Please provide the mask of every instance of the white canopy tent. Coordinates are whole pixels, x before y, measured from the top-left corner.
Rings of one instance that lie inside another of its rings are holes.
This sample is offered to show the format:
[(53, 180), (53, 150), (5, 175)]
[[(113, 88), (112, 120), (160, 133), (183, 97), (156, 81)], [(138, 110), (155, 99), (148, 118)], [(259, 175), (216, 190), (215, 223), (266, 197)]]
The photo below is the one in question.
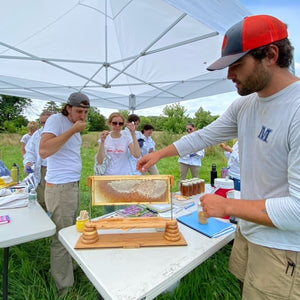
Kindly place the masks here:
[(71, 92), (80, 91), (88, 95), (93, 106), (107, 108), (136, 110), (233, 91), (234, 87), (226, 78), (226, 71), (207, 72), (206, 67), (220, 56), (220, 50), (224, 32), (233, 24), (250, 14), (237, 0), (177, 0), (41, 0), (6, 0), (0, 2), (1, 17), (0, 24), (0, 94), (17, 96), (48, 101), (65, 102)]

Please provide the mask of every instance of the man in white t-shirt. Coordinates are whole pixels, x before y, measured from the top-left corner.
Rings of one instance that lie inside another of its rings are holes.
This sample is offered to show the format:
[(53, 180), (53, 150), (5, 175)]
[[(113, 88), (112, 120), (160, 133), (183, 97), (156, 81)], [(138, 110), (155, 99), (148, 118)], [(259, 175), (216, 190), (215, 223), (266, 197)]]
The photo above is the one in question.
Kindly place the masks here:
[(40, 144), (40, 156), (47, 159), (47, 172), (46, 177), (45, 200), (47, 209), (53, 221), (56, 225), (56, 234), (52, 237), (51, 254), (51, 273), (59, 290), (59, 295), (62, 296), (68, 292), (68, 288), (72, 287), (74, 282), (72, 258), (58, 239), (58, 233), (60, 229), (70, 226), (75, 224), (78, 213), (79, 205), (79, 183), (82, 167), (82, 162), (80, 153), (82, 141), (80, 132), (84, 131), (87, 125), (86, 121), (90, 105), (89, 99), (86, 95), (79, 92), (75, 92), (70, 95), (66, 104), (61, 113), (50, 116), (45, 125)]

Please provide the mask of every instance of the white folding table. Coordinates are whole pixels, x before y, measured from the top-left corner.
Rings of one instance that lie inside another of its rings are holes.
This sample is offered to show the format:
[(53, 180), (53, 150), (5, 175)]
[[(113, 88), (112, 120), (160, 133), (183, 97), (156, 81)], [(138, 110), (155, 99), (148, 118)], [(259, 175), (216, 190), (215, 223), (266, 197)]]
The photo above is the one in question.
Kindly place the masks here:
[[(76, 250), (74, 248), (81, 234), (76, 231), (76, 226), (70, 226), (59, 231), (59, 239), (80, 266), (94, 286), (104, 299), (126, 300), (141, 299), (152, 299), (166, 290), (228, 243), (235, 237), (233, 232), (218, 238), (209, 238), (190, 228), (178, 222), (181, 232), (189, 245), (185, 246), (157, 247), (145, 247), (134, 249), (113, 248), (105, 249), (84, 249)], [(112, 230), (100, 231), (104, 234), (113, 232)]]
[(54, 235), (56, 231), (56, 226), (45, 212), (38, 203), (34, 207), (30, 208), (26, 207), (19, 208), (5, 209), (0, 209), (0, 215), (9, 215), (11, 221), (7, 224), (0, 225), (0, 248), (4, 248), (4, 259), (3, 282), (3, 299), (6, 300), (8, 291), (8, 271), (9, 251), (9, 247)]

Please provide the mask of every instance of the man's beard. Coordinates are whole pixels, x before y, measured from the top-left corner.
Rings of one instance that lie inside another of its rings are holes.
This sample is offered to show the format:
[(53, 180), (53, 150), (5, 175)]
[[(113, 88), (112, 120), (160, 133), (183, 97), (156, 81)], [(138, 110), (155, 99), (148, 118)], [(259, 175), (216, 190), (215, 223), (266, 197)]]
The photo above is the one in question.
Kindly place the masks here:
[(250, 74), (244, 82), (245, 83), (241, 83), (241, 87), (236, 91), (242, 96), (248, 95), (255, 92), (258, 92), (264, 89), (268, 84), (270, 80), (271, 76), (271, 74), (265, 70), (261, 62), (258, 62), (256, 65), (255, 71)]

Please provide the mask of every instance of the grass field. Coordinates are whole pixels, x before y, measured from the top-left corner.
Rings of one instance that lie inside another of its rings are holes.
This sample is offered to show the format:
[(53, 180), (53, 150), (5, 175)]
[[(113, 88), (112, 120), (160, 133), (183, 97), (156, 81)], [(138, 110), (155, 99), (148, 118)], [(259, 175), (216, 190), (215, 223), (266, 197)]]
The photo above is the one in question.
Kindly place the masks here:
[[(49, 272), (50, 238), (44, 239), (16, 246), (10, 248), (9, 275), (9, 300), (54, 300), (58, 299), (56, 288)], [(164, 293), (155, 299), (160, 300), (167, 300), (171, 299), (184, 300), (196, 299), (215, 300), (241, 300), (238, 280), (228, 272), (228, 260), (231, 249), (230, 243), (183, 278), (174, 293)], [(97, 149), (98, 133), (90, 133), (83, 136), (82, 158), (83, 162), (81, 185), (81, 200), (80, 209), (88, 209), (91, 198), (91, 192), (87, 185), (87, 177), (93, 174), (94, 159)], [(17, 134), (0, 134), (0, 148), (2, 152), (2, 158), (9, 169), (15, 163), (22, 165), (22, 159), (20, 141), (21, 136)], [(219, 177), (222, 168), (228, 164), (220, 147), (216, 146), (207, 149), (199, 177), (209, 182), (212, 162), (217, 165)], [(79, 267), (75, 272), (75, 284), (71, 294), (64, 297), (65, 300), (77, 299), (74, 295), (84, 296), (85, 300), (92, 300), (97, 299), (97, 292)], [(177, 179), (172, 191), (178, 190), (179, 176), (179, 166), (177, 157), (162, 159), (158, 164), (158, 168), (161, 174), (171, 174)], [(166, 146), (179, 137), (165, 133), (154, 132), (153, 137), (157, 144), (157, 149)], [(103, 207), (92, 207), (92, 217), (103, 215)], [(0, 270), (3, 270), (3, 261), (0, 257)], [(21, 179), (25, 177), (22, 167), (21, 169)], [(0, 285), (2, 288), (3, 280), (1, 275)], [(0, 256), (3, 256), (3, 249), (0, 249)], [(2, 297), (2, 289), (0, 289), (0, 297)]]

